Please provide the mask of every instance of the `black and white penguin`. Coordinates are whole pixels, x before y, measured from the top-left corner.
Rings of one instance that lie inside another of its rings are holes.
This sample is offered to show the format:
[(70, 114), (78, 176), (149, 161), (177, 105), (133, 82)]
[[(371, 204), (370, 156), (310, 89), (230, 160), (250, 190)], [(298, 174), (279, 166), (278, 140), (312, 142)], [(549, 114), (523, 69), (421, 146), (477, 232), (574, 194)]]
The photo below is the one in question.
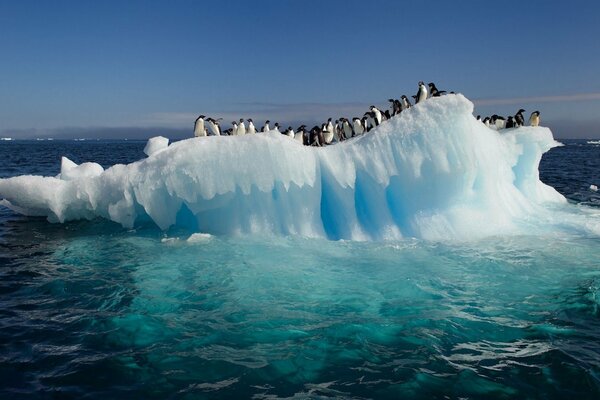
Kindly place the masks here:
[(334, 126), (334, 130), (337, 141), (342, 141), (344, 140), (341, 127), (339, 123), (339, 120), (336, 120)]
[(505, 128), (505, 125), (506, 123), (504, 118), (495, 114), (493, 114), (491, 119), (492, 123), (496, 130), (500, 130)]
[(205, 116), (204, 115), (200, 115), (195, 121), (194, 126), (194, 136), (197, 137), (202, 137), (207, 136), (207, 132), (205, 126), (204, 120)]
[(238, 132), (238, 125), (236, 121), (233, 121), (231, 122), (232, 126), (231, 131), (233, 136), (237, 136)]
[(233, 135), (233, 131), (232, 128), (230, 128), (222, 132), (224, 136), (225, 135), (229, 136)]
[(206, 124), (208, 127), (208, 129), (212, 135), (216, 136), (220, 136), (221, 132), (219, 124), (220, 118), (216, 120), (212, 118), (207, 118), (206, 120)]
[(295, 133), (292, 127), (290, 126), (285, 130), (284, 134), (289, 137), (291, 138), (295, 138)]
[(364, 127), (360, 118), (356, 117), (354, 117), (353, 120), (353, 124), (352, 126), (354, 131), (356, 135), (362, 135), (365, 131)]
[(483, 124), (489, 128), (490, 126), (490, 119), (491, 121), (490, 117), (485, 117), (483, 120)]
[(248, 134), (254, 134), (256, 133), (256, 129), (253, 123), (253, 120), (251, 119), (247, 119), (248, 124), (247, 133)]
[(539, 111), (536, 111), (532, 112), (530, 117), (529, 120), (529, 125), (532, 126), (539, 126), (540, 122), (540, 113)]
[(271, 130), (269, 124), (270, 124), (270, 120), (266, 120), (265, 123), (261, 129), (261, 132), (269, 132)]
[(516, 127), (515, 121), (513, 117), (511, 116), (509, 116), (506, 122), (505, 128), (507, 129)]
[(319, 147), (323, 145), (323, 139), (321, 130), (318, 126), (314, 126), (310, 131), (309, 136), (309, 145), (312, 146), (319, 146)]
[(324, 129), (322, 129), (323, 137), (325, 145), (326, 144), (330, 144), (335, 140), (334, 127), (332, 122), (332, 118), (329, 118), (326, 124), (324, 124)]
[(305, 129), (306, 127), (305, 125), (301, 125), (301, 126), (297, 128), (294, 139), (305, 145), (309, 144), (308, 143), (308, 138), (306, 137), (306, 133)]
[(376, 107), (372, 105), (371, 107), (370, 105), (370, 109), (373, 114), (373, 118), (376, 126), (380, 125), (382, 121), (382, 114), (380, 110)]
[(280, 127), (279, 123), (275, 123), (273, 130), (273, 131), (277, 133), (281, 133), (279, 129)]
[(524, 125), (524, 117), (522, 113), (526, 111), (523, 109), (519, 109), (515, 115), (514, 118), (516, 127), (520, 127)]
[(417, 104), (427, 99), (428, 95), (428, 91), (423, 81), (418, 82), (419, 88), (417, 94), (413, 97), (415, 97), (415, 104)]
[(402, 111), (403, 111), (411, 107), (412, 105), (409, 100), (407, 96), (406, 95), (402, 95), (401, 100), (402, 107)]
[(447, 92), (445, 91), (439, 91), (433, 82), (431, 82), (428, 84), (429, 88), (430, 97), (439, 97), (443, 94)]
[(342, 118), (342, 130), (344, 134), (345, 139), (348, 139), (354, 136), (352, 127), (349, 122), (348, 119), (344, 118)]
[(237, 130), (237, 135), (240, 136), (245, 135), (246, 133), (246, 127), (243, 118), (240, 118)]

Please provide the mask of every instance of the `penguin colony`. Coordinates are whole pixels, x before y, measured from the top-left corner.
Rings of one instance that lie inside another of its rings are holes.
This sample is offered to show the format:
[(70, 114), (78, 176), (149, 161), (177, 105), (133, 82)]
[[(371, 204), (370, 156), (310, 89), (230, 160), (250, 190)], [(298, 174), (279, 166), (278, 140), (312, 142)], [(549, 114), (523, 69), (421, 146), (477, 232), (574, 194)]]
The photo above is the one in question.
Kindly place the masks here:
[[(383, 111), (372, 105), (361, 117), (355, 117), (350, 120), (342, 116), (333, 122), (331, 117), (320, 126), (316, 125), (309, 130), (305, 125), (301, 125), (295, 130), (290, 126), (283, 131), (278, 123), (275, 123), (271, 129), (271, 121), (267, 120), (258, 131), (252, 119), (240, 119), (231, 123), (232, 127), (222, 132), (220, 125), (222, 118), (216, 119), (202, 115), (195, 120), (194, 131), (194, 137), (229, 135), (233, 136), (269, 132), (281, 133), (307, 146), (323, 146), (347, 140), (353, 137), (362, 135), (394, 116), (411, 107), (411, 103), (407, 96), (403, 95), (400, 99), (389, 99), (390, 108)], [(524, 126), (523, 109), (520, 109), (515, 116), (509, 116), (507, 120), (495, 114), (490, 117), (485, 117), (482, 122), (487, 126), (496, 130)], [(442, 96), (447, 91), (439, 91), (432, 81), (426, 86), (423, 81), (419, 81), (417, 94), (412, 97), (416, 105), (430, 98)], [(538, 126), (540, 122), (539, 111), (535, 111), (531, 115), (529, 121), (530, 126)], [(477, 119), (481, 121), (481, 117), (477, 115)]]

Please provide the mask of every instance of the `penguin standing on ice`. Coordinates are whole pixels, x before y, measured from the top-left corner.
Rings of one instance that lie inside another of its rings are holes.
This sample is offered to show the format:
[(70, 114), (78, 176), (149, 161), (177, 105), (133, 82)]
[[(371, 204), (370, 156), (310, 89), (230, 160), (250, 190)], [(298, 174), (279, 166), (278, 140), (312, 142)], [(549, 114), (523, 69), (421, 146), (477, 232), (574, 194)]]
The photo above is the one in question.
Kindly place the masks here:
[(372, 105), (370, 108), (370, 109), (373, 114), (373, 118), (375, 122), (375, 126), (377, 126), (381, 124), (382, 120), (382, 114), (380, 110), (376, 107)]
[(240, 136), (245, 135), (246, 133), (246, 127), (243, 118), (240, 118), (239, 123), (237, 129), (237, 135)]
[(522, 113), (526, 111), (523, 109), (519, 109), (517, 113), (515, 114), (514, 118), (516, 127), (520, 127), (524, 125), (524, 118)]
[(256, 133), (256, 129), (253, 123), (253, 120), (251, 119), (247, 119), (248, 125), (247, 133), (250, 134), (254, 134)]
[(270, 130), (270, 125), (269, 127), (270, 121), (271, 120), (266, 120), (265, 123), (261, 129), (261, 132), (269, 132)]
[(353, 128), (356, 135), (361, 135), (365, 132), (361, 119), (357, 117), (353, 118)]
[(529, 125), (532, 126), (539, 126), (540, 122), (540, 113), (539, 111), (536, 111), (532, 112), (530, 117), (529, 120)]
[(506, 123), (505, 128), (507, 129), (516, 127), (515, 121), (513, 117), (511, 116), (509, 116)]
[(287, 136), (293, 139), (294, 137), (295, 139), (295, 133), (292, 127), (290, 126), (289, 126), (284, 133)]
[(342, 118), (342, 128), (345, 139), (349, 139), (349, 138), (353, 137), (353, 131), (352, 127), (349, 122), (346, 118)]
[(195, 121), (194, 128), (194, 136), (197, 137), (202, 137), (207, 136), (204, 119), (205, 117), (204, 115), (200, 115)]
[(238, 126), (236, 121), (232, 121), (232, 126), (231, 131), (233, 136), (237, 136), (238, 132)]
[(433, 82), (431, 82), (428, 84), (429, 88), (430, 97), (439, 97), (443, 94), (447, 92), (445, 91), (439, 91)]
[(415, 97), (415, 103), (417, 104), (427, 99), (428, 95), (428, 91), (423, 81), (418, 82), (419, 87), (418, 91)]
[(412, 105), (409, 100), (407, 96), (406, 95), (402, 95), (401, 99), (402, 111), (403, 111), (411, 107)]
[(297, 128), (294, 139), (305, 145), (309, 144), (308, 143), (308, 139), (306, 137), (306, 133), (305, 129), (306, 127), (305, 125), (301, 125), (301, 126)]
[(280, 133), (280, 129), (279, 131), (280, 126), (279, 123), (275, 123), (273, 130), (274, 131), (277, 133)]
[(219, 124), (219, 119), (216, 120), (212, 118), (207, 118), (206, 121), (207, 127), (208, 125), (208, 130), (215, 136), (220, 136), (221, 132)]

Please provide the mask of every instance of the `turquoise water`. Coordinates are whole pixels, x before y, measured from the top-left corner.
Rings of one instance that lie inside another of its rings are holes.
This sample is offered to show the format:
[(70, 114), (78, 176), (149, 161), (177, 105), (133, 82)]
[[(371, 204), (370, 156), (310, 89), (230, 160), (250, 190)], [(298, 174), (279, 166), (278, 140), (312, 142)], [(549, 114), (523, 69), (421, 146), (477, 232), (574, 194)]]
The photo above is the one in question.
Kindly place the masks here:
[[(290, 237), (222, 237), (194, 235), (181, 229), (163, 232), (150, 225), (131, 230), (100, 220), (49, 225), (44, 219), (21, 217), (1, 208), (0, 217), (0, 395), (12, 398), (257, 398), (598, 398), (600, 394), (600, 271), (600, 238), (572, 232), (551, 233), (543, 236), (494, 237), (474, 242), (444, 243), (408, 239), (397, 242), (356, 242)], [(584, 150), (566, 147), (571, 158), (554, 154), (541, 166), (548, 177), (567, 170), (556, 163), (573, 163), (572, 155)], [(570, 196), (583, 195), (588, 179), (580, 175), (581, 186), (572, 179), (557, 180), (557, 186), (572, 188)], [(598, 199), (591, 191), (582, 202), (593, 206)], [(138, 158), (134, 144), (123, 157)], [(24, 160), (20, 174), (32, 165), (31, 160)]]

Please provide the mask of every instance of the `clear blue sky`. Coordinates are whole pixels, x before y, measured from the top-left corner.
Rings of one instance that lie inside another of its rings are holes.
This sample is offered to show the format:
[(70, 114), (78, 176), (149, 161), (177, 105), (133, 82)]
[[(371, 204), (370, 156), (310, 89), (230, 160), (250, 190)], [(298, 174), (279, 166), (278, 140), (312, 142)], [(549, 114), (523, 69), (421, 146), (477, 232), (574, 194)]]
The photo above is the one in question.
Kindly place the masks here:
[(600, 137), (600, 23), (600, 2), (590, 1), (307, 1), (52, 1), (0, 0), (0, 135), (16, 137), (50, 135), (71, 132), (74, 136), (101, 135), (105, 128), (137, 129), (190, 130), (196, 116), (201, 113), (229, 120), (253, 117), (260, 125), (267, 116), (283, 125), (305, 122), (312, 123), (328, 117), (354, 116), (371, 104), (387, 106), (387, 98), (415, 94), (418, 80), (435, 81), (439, 88), (463, 93), (476, 103), (476, 114), (513, 114), (521, 106), (528, 111), (541, 110), (543, 124), (554, 129), (556, 137)]

